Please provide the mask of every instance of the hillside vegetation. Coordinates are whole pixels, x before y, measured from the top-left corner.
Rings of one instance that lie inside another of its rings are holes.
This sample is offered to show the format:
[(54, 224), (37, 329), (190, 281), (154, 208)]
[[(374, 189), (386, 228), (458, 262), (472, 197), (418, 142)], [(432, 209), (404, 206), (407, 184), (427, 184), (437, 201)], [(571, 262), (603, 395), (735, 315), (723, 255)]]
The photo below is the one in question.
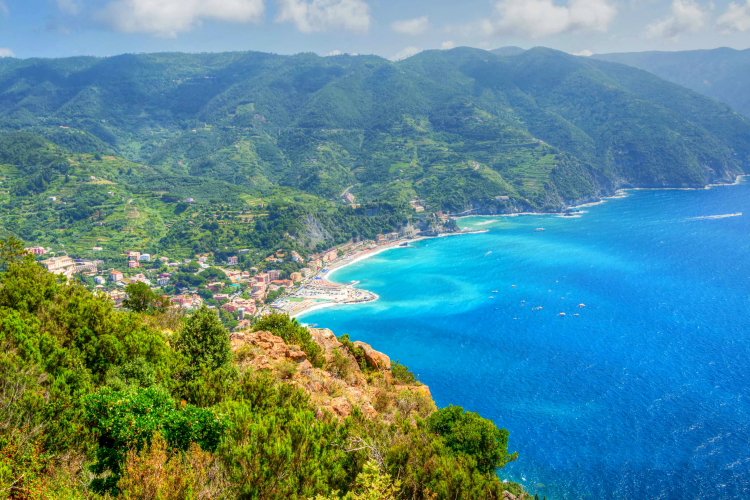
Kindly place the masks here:
[(648, 52), (604, 54), (593, 56), (598, 59), (624, 64), (650, 72), (668, 81), (678, 84), (724, 103), (728, 105), (746, 117), (750, 117), (750, 92), (746, 82), (750, 80), (750, 49), (739, 50), (723, 47), (710, 50), (680, 51), (665, 52), (653, 51)]
[[(77, 283), (63, 282), (21, 252), (21, 245), (12, 241), (0, 245), (3, 271), (0, 275), (0, 498), (5, 499), (200, 499), (442, 499), (467, 498), (501, 499), (505, 490), (529, 499), (518, 485), (501, 482), (495, 472), (517, 456), (508, 452), (508, 433), (478, 415), (453, 406), (437, 411), (427, 391), (421, 391), (407, 367), (373, 365), (345, 338), (324, 350), (300, 324), (282, 315), (269, 316), (255, 326), (255, 336), (273, 340), (277, 351), (268, 350), (270, 343), (236, 344), (213, 311), (203, 308), (187, 319), (173, 312), (138, 313), (115, 310), (108, 298), (92, 294)], [(316, 403), (334, 399), (334, 409), (348, 404), (346, 412), (335, 413)], [(374, 407), (354, 397), (368, 391), (374, 394)]]
[(143, 166), (119, 181), (148, 190), (174, 191), (188, 196), (195, 188), (190, 179), (212, 180), (231, 197), (262, 192), (282, 185), (336, 203), (345, 192), (353, 193), (358, 203), (379, 202), (402, 204), (421, 198), (427, 210), (466, 211), (560, 210), (566, 205), (595, 198), (624, 186), (696, 186), (732, 180), (747, 163), (750, 150), (750, 122), (725, 106), (636, 69), (541, 48), (496, 54), (476, 49), (460, 48), (447, 51), (429, 51), (396, 63), (373, 56), (319, 57), (313, 54), (286, 56), (249, 52), (210, 54), (157, 54), (2, 61), (0, 68), (0, 130), (30, 130), (74, 154), (111, 156)]

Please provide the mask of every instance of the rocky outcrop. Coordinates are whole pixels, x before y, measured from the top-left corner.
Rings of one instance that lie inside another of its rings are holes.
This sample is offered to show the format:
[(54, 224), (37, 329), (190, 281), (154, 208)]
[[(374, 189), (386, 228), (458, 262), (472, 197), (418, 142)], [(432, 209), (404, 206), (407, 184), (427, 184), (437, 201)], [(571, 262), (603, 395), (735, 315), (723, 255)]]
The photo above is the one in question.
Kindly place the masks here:
[(370, 366), (382, 371), (391, 369), (391, 361), (389, 357), (383, 353), (375, 350), (369, 344), (359, 341), (355, 341), (354, 345), (363, 349), (365, 354), (365, 357)]
[(329, 329), (309, 328), (312, 338), (324, 351), (326, 366), (322, 368), (314, 368), (299, 347), (286, 344), (282, 338), (266, 331), (251, 332), (247, 331), (232, 333), (231, 344), (239, 366), (250, 366), (259, 370), (269, 370), (278, 374), (279, 378), (308, 392), (311, 400), (322, 413), (326, 411), (340, 418), (347, 418), (357, 408), (368, 416), (380, 415), (387, 420), (395, 419), (396, 415), (407, 416), (413, 413), (425, 415), (434, 410), (435, 406), (428, 387), (421, 384), (403, 384), (394, 379), (391, 373), (391, 362), (389, 357), (363, 342), (354, 343), (364, 351), (368, 364), (377, 369), (369, 369), (364, 372), (349, 351)]
[(254, 332), (246, 331), (232, 334), (230, 339), (233, 351), (239, 355), (241, 364), (249, 365), (259, 369), (267, 369), (272, 368), (282, 361), (289, 360), (298, 364), (298, 369), (302, 371), (311, 369), (312, 365), (307, 359), (307, 355), (295, 347), (288, 346), (283, 339), (267, 331)]

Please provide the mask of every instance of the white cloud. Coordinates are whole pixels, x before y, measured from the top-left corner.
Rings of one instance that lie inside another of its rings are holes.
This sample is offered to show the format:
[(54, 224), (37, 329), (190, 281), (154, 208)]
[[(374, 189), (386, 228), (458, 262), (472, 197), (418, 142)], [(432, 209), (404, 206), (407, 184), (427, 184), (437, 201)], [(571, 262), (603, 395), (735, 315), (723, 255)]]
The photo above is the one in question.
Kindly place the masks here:
[(551, 0), (500, 0), (495, 5), (496, 15), (494, 19), (483, 19), (469, 29), (486, 36), (501, 34), (514, 34), (536, 38), (572, 31), (606, 31), (617, 13), (616, 7), (607, 0), (570, 0), (567, 5), (557, 5)]
[(741, 31), (742, 32), (750, 30), (750, 0), (744, 5), (745, 6), (731, 2), (727, 10), (717, 21), (717, 25), (722, 28), (724, 33), (728, 33)]
[(0, 48), (0, 58), (11, 57), (16, 57), (14, 51), (9, 48)]
[(336, 49), (324, 55), (326, 56), (323, 57), (336, 56), (341, 55), (344, 53), (340, 50)]
[(691, 0), (674, 0), (672, 4), (672, 11), (670, 15), (661, 20), (651, 24), (647, 28), (647, 35), (651, 38), (663, 38), (673, 40), (677, 40), (681, 34), (693, 33), (699, 30), (705, 26), (708, 13), (702, 9), (700, 5)]
[(444, 50), (448, 50), (452, 49), (456, 47), (456, 43), (453, 41), (446, 41), (441, 44), (441, 49)]
[(201, 25), (203, 20), (216, 20), (239, 23), (258, 22), (262, 20), (265, 10), (264, 0), (115, 0), (98, 13), (98, 18), (121, 32), (130, 33), (147, 33), (165, 37), (176, 37), (178, 33), (190, 31)]
[(429, 18), (426, 16), (413, 19), (396, 21), (391, 25), (391, 29), (395, 32), (410, 35), (419, 35), (425, 33), (430, 27)]
[(415, 55), (423, 51), (424, 50), (417, 47), (411, 46), (405, 48), (393, 56), (390, 60), (396, 61), (400, 61), (406, 59)]
[(571, 55), (578, 56), (589, 57), (595, 54), (590, 50), (586, 49), (579, 52), (574, 53)]
[(75, 0), (56, 0), (57, 5), (60, 11), (73, 15), (77, 15), (79, 11), (79, 7)]
[(357, 33), (368, 33), (371, 24), (370, 7), (364, 0), (277, 0), (280, 7), (280, 12), (275, 22), (293, 22), (299, 31), (306, 33), (321, 32), (340, 29), (347, 30)]

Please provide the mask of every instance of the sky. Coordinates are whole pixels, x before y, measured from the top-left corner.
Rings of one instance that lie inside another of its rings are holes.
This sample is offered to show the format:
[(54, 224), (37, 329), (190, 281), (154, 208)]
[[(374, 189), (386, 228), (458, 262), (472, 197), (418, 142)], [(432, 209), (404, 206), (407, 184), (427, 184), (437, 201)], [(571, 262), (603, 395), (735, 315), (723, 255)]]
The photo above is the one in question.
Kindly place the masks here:
[(512, 45), (527, 48), (541, 45), (580, 55), (651, 50), (687, 50), (723, 47), (750, 49), (750, 0), (733, 1), (729, 0), (442, 0), (0, 0), (0, 57), (62, 57), (82, 55), (108, 56), (117, 54), (167, 51), (209, 52), (253, 50), (283, 54), (313, 52), (323, 55), (346, 53), (379, 55), (393, 60), (402, 59), (423, 50), (468, 46), (489, 49)]

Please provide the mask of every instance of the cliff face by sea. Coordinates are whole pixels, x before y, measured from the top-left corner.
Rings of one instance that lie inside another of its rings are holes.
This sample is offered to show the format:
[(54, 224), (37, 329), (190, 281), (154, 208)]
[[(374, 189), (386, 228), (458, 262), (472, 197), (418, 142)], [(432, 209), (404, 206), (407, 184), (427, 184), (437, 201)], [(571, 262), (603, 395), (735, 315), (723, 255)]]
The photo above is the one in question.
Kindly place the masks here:
[[(306, 392), (317, 409), (318, 418), (325, 419), (331, 414), (341, 422), (359, 412), (368, 419), (391, 424), (400, 421), (418, 425), (415, 419), (426, 418), (437, 410), (429, 387), (414, 379), (402, 365), (391, 362), (389, 356), (372, 348), (369, 344), (357, 341), (351, 343), (346, 339), (343, 344), (330, 329), (309, 328), (312, 338), (323, 350), (325, 358), (325, 368), (315, 368), (299, 346), (291, 345), (269, 331), (245, 331), (232, 333), (231, 343), (235, 356), (235, 362), (241, 366), (271, 372), (279, 379)], [(502, 483), (502, 500), (534, 500), (532, 496), (518, 483), (506, 481)], [(351, 354), (353, 350), (360, 355), (360, 359)]]

